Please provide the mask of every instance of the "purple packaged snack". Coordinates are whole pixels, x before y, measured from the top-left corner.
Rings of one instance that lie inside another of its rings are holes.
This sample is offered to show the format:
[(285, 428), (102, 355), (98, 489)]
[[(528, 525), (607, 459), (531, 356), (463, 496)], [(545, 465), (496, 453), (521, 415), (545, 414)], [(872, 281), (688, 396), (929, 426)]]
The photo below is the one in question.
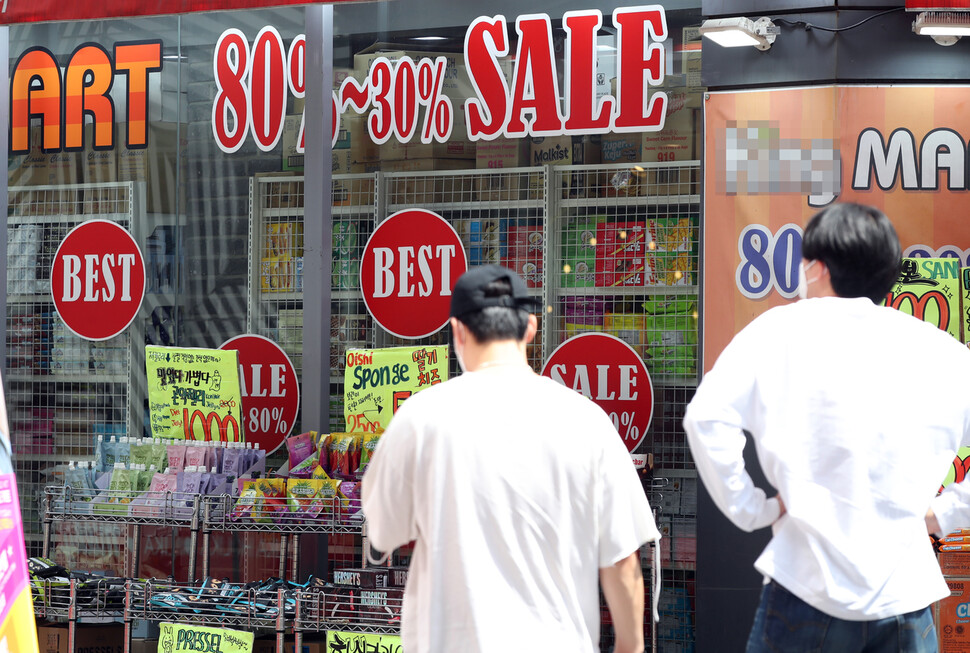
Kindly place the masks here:
[(286, 444), (289, 455), (288, 459), (289, 465), (289, 469), (294, 469), (307, 458), (313, 455), (315, 448), (314, 440), (315, 436), (315, 432), (307, 432), (286, 438)]
[(245, 449), (232, 447), (227, 449), (223, 452), (222, 467), (222, 473), (231, 478), (236, 478), (245, 471), (244, 464), (244, 459)]

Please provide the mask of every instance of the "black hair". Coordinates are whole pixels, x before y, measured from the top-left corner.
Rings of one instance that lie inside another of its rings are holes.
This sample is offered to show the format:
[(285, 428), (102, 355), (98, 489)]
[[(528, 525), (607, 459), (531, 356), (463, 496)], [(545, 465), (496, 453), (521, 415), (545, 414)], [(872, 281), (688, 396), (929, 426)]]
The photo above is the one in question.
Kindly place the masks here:
[(838, 296), (847, 298), (866, 297), (878, 304), (883, 300), (899, 275), (901, 263), (901, 248), (895, 229), (886, 215), (874, 207), (852, 203), (838, 203), (824, 209), (811, 218), (804, 232), (802, 246), (803, 259), (822, 261), (828, 268), (833, 289)]
[[(458, 318), (466, 327), (480, 344), (496, 341), (507, 340), (522, 340), (525, 336), (528, 326), (529, 312), (520, 308), (492, 306), (462, 315)], [(485, 297), (512, 296), (512, 290), (508, 279), (498, 279), (488, 283), (484, 288)]]

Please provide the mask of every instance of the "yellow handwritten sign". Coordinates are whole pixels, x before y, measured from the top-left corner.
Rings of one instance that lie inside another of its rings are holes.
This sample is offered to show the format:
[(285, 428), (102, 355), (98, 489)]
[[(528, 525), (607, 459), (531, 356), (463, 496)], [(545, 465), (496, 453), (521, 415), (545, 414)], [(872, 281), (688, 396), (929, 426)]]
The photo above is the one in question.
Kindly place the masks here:
[(244, 441), (243, 422), (241, 418), (241, 393), (238, 368), (238, 351), (232, 350), (146, 346), (146, 366), (151, 430), (154, 437), (191, 440)]
[(344, 653), (360, 651), (376, 651), (382, 653), (401, 653), (403, 650), (400, 635), (394, 635), (327, 631), (326, 642), (326, 653)]
[(904, 258), (902, 264), (901, 274), (887, 296), (885, 304), (933, 324), (959, 340), (961, 336), (960, 299), (960, 260), (953, 258)]
[(206, 651), (214, 653), (252, 653), (254, 637), (254, 633), (226, 629), (162, 622), (160, 626), (158, 646), (158, 651)]
[(401, 347), (378, 349), (347, 349), (346, 358), (344, 408), (347, 432), (376, 432), (384, 429), (401, 403), (414, 393), (448, 379), (448, 346), (429, 346), (425, 347)]

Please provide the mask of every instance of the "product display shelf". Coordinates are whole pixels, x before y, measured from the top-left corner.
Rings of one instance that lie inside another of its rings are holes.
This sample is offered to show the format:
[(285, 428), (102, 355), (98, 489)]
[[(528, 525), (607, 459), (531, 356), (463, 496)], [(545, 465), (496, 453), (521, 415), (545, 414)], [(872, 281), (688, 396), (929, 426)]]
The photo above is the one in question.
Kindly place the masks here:
[(400, 620), (403, 601), (403, 589), (384, 588), (330, 587), (320, 592), (299, 592), (296, 597), (295, 632), (297, 651), (305, 634), (326, 631), (337, 631), (396, 635), (400, 633)]
[(129, 606), (125, 613), (126, 621), (133, 619), (157, 622), (170, 622), (252, 630), (272, 630), (281, 632), (292, 627), (296, 602), (293, 592), (284, 590), (262, 591), (224, 582), (192, 583), (185, 584), (154, 579), (129, 582), (130, 591)]
[(361, 535), (363, 528), (362, 514), (359, 499), (342, 502), (339, 498), (317, 499), (294, 497), (286, 499), (274, 499), (280, 509), (270, 512), (268, 503), (255, 502), (246, 507), (251, 513), (242, 515), (237, 505), (239, 498), (227, 495), (211, 495), (203, 498), (202, 509), (202, 575), (207, 576), (209, 571), (210, 537), (213, 532), (260, 532), (280, 535), (279, 558), (279, 578), (287, 578), (286, 564), (290, 563), (293, 577), (299, 567), (299, 535), (304, 534), (339, 535)]
[(54, 524), (60, 522), (110, 523), (132, 527), (130, 541), (126, 541), (125, 574), (129, 576), (136, 575), (139, 565), (141, 526), (165, 526), (190, 529), (188, 579), (194, 578), (196, 566), (196, 543), (199, 536), (202, 495), (176, 492), (145, 492), (134, 498), (131, 493), (111, 490), (93, 491), (79, 490), (66, 486), (49, 486), (45, 488), (44, 533), (43, 556), (49, 557)]
[(68, 622), (72, 629), (78, 623), (98, 623), (115, 621), (124, 617), (126, 588), (123, 579), (95, 579), (84, 581), (73, 578), (67, 581), (47, 579), (31, 579), (30, 584), (34, 613), (36, 618), (52, 622)]

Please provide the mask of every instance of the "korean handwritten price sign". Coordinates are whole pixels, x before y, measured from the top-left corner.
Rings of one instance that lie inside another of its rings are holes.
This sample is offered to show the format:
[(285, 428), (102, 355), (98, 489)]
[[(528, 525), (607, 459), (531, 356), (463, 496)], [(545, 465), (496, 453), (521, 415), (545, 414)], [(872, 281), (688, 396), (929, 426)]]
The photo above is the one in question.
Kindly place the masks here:
[(350, 349), (346, 354), (344, 409), (347, 432), (376, 432), (384, 429), (400, 404), (414, 393), (448, 379), (448, 346), (429, 346), (425, 347), (400, 347), (380, 349)]
[(195, 348), (174, 348), (146, 346), (146, 362), (151, 430), (154, 437), (191, 440), (244, 441), (237, 351)]

